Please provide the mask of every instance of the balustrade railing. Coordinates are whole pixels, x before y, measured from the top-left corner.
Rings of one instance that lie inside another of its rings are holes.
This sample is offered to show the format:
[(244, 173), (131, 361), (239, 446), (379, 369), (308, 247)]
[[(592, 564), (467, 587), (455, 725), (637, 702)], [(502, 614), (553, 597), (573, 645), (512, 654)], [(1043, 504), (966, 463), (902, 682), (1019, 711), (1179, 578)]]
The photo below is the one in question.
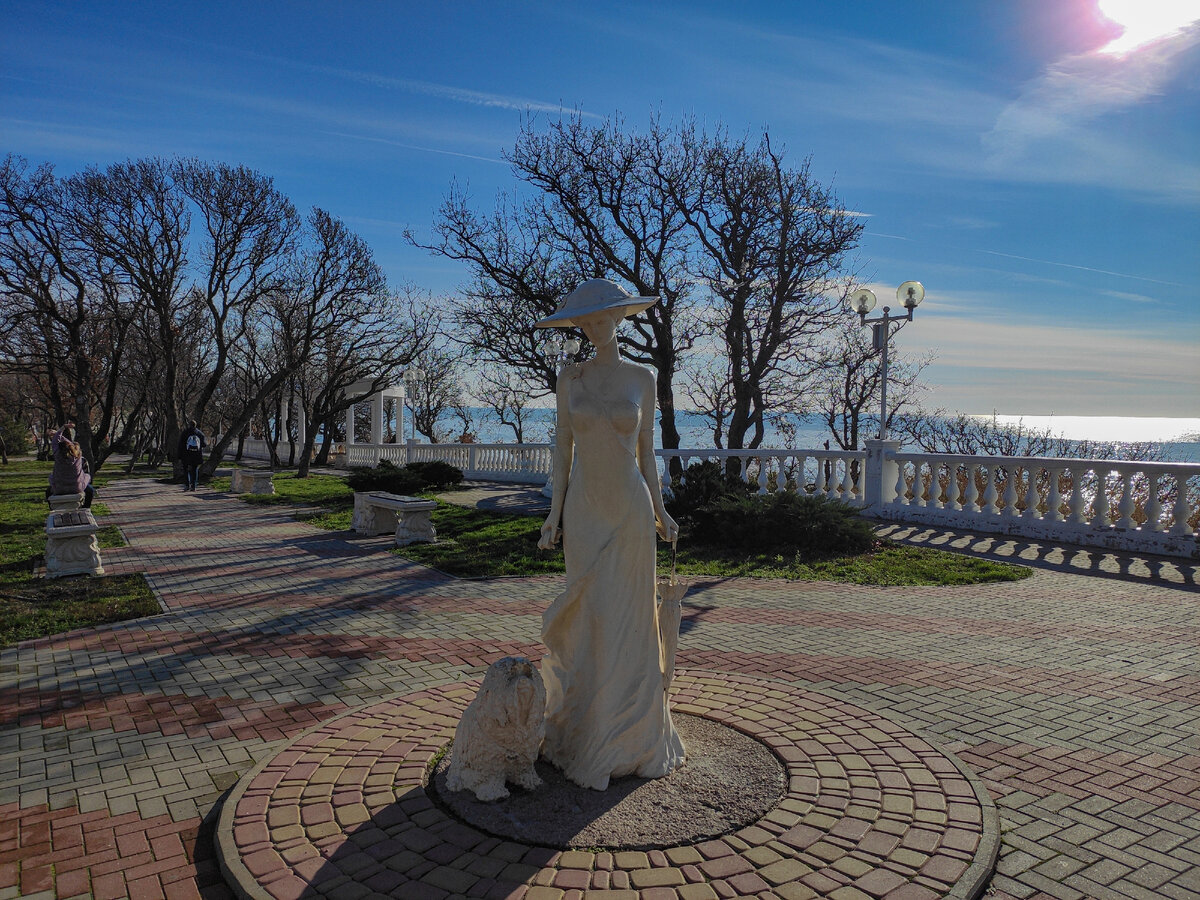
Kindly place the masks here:
[(885, 477), (894, 477), (890, 499), (878, 513), (888, 519), (946, 524), (992, 532), (1054, 539), (1113, 548), (1186, 555), (1195, 554), (1197, 528), (1200, 523), (1200, 465), (1187, 463), (1135, 462), (1052, 458), (971, 456), (899, 452), (888, 455), (895, 468), (884, 466)]
[[(892, 442), (868, 442), (868, 451), (793, 449), (718, 450), (712, 449), (664, 449), (655, 451), (663, 484), (669, 487), (671, 470), (684, 471), (693, 463), (712, 460), (731, 467), (763, 494), (784, 490), (841, 500), (879, 518), (1111, 548), (1200, 558), (1200, 464), (957, 455), (898, 452)], [(340, 465), (371, 468), (385, 458), (399, 465), (414, 461), (443, 460), (462, 469), (468, 479), (544, 484), (550, 477), (553, 463), (552, 444), (348, 444)], [(268, 458), (266, 441), (246, 440), (243, 453), (250, 458)]]
[(663, 449), (655, 451), (660, 463), (660, 473), (664, 486), (670, 483), (670, 461), (677, 458), (683, 471), (693, 463), (711, 460), (726, 464), (731, 460), (736, 461), (738, 473), (750, 483), (757, 485), (759, 495), (784, 490), (836, 499), (855, 506), (863, 506), (866, 451), (759, 449), (751, 450), (679, 449)]

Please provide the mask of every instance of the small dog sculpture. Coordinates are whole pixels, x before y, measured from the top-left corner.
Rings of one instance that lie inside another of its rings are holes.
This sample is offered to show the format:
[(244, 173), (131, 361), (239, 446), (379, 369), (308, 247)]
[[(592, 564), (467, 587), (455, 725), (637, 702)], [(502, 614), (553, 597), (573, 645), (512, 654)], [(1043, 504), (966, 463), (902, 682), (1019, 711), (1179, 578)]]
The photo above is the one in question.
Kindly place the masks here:
[(509, 797), (506, 781), (531, 790), (543, 784), (534, 768), (545, 733), (545, 688), (538, 669), (527, 659), (522, 657), (506, 657), (495, 662), (489, 667), (479, 692), (464, 712), (456, 730), (446, 784), (451, 791), (472, 790), (478, 800), (488, 802)]

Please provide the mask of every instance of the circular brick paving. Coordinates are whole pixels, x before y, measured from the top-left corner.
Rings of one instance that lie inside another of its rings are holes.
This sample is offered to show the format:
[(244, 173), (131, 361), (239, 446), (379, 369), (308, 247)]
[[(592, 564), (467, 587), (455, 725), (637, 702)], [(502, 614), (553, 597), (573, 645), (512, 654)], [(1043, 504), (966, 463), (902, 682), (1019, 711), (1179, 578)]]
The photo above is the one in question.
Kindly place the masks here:
[(768, 745), (787, 767), (789, 780), (785, 798), (759, 821), (722, 838), (646, 852), (561, 851), (494, 838), (450, 817), (432, 802), (424, 787), (427, 770), (453, 735), (460, 714), (476, 693), (478, 682), (459, 683), (406, 695), (358, 709), (313, 729), (244, 776), (224, 803), (217, 831), (218, 855), (229, 883), (245, 898), (284, 900), (305, 896), (355, 900), (373, 895), (417, 900), (458, 896), (539, 900), (578, 900), (600, 893), (623, 900), (708, 900), (737, 897), (917, 900), (939, 897), (971, 897), (981, 889), (994, 867), (999, 838), (996, 811), (981, 784), (950, 755), (876, 714), (788, 684), (693, 670), (676, 673), (673, 709), (724, 723)]

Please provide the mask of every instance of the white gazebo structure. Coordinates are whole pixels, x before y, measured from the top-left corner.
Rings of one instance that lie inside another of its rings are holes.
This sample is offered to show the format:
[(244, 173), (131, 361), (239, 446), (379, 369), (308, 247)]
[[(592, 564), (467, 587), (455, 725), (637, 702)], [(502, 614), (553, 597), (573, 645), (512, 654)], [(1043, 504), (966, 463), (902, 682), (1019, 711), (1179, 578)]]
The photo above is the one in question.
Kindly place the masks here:
[[(403, 412), (406, 395), (403, 383), (384, 386), (381, 390), (370, 394), (361, 401), (348, 407), (346, 414), (346, 442), (347, 448), (356, 443), (355, 436), (355, 409), (361, 403), (369, 404), (371, 412), (371, 429), (369, 443), (379, 445), (384, 444), (385, 408), (387, 399), (396, 400), (396, 431), (392, 443), (402, 443), (403, 423)], [(347, 390), (347, 395), (353, 396), (369, 392), (372, 386), (372, 380), (364, 379), (351, 385)]]

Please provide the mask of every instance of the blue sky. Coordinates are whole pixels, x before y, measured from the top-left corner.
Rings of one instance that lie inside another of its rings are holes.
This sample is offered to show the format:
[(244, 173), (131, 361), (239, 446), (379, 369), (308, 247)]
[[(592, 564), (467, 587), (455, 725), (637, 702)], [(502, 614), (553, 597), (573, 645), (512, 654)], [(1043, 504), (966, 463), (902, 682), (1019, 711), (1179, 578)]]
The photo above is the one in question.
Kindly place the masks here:
[[(0, 150), (55, 164), (61, 174), (143, 155), (185, 155), (245, 164), (271, 175), (300, 208), (322, 205), (367, 237), (391, 279), (444, 293), (466, 279), (463, 270), (403, 244), (405, 225), (424, 235), (452, 179), (466, 185), (481, 208), (516, 183), (501, 159), (526, 111), (554, 117), (561, 106), (600, 118), (619, 112), (632, 127), (688, 116), (771, 137), (836, 188), (847, 207), (867, 215), (857, 263), (882, 302), (906, 279), (923, 281), (928, 298), (897, 340), (904, 350), (936, 352), (929, 404), (969, 413), (1200, 416), (1200, 21), (1117, 54), (1109, 43), (1126, 33), (1132, 41), (1200, 16), (1199, 0), (986, 0), (606, 3), (386, 2), (35, 3), (7, 0), (0, 18)], [(1102, 16), (1097, 1), (1124, 23)]]

